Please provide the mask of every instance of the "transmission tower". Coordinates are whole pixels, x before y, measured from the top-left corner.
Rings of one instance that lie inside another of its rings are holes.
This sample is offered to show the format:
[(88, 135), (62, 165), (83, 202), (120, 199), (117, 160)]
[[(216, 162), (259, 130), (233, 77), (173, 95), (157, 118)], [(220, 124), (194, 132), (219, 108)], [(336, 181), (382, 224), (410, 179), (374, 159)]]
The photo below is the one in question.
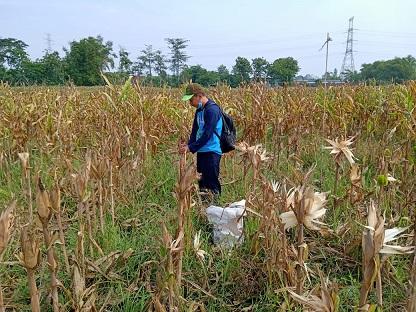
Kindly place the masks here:
[(353, 27), (353, 23), (354, 17), (349, 18), (349, 25), (347, 38), (347, 42), (345, 54), (342, 65), (341, 70), (341, 74), (344, 74), (348, 72), (354, 72), (355, 70), (353, 54), (353, 32), (354, 28)]

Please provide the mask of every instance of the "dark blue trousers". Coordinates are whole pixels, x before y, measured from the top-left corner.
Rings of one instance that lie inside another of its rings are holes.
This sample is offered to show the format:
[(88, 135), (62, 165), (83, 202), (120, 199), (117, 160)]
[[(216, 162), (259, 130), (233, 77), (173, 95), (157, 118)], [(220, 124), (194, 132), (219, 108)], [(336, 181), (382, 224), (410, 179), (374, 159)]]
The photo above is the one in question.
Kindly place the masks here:
[(221, 155), (213, 152), (201, 152), (197, 154), (197, 172), (201, 174), (201, 178), (199, 181), (199, 188), (202, 192), (202, 190), (209, 190), (214, 193), (221, 194), (221, 186), (219, 181), (220, 165)]

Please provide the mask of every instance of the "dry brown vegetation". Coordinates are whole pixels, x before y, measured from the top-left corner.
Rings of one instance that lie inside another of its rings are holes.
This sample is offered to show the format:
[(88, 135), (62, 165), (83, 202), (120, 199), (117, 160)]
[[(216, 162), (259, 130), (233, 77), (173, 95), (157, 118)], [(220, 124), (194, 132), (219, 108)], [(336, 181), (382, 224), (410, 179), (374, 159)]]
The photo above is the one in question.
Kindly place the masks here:
[(220, 86), (210, 89), (210, 95), (234, 117), (239, 133), (237, 151), (225, 155), (222, 163), (223, 203), (247, 199), (247, 218), (244, 244), (228, 252), (209, 244), (210, 234), (195, 185), (197, 177), (192, 155), (178, 154), (178, 143), (187, 138), (193, 115), (193, 109), (180, 101), (181, 90), (124, 85), (90, 89), (68, 87), (16, 89), (0, 85), (0, 205), (0, 311), (151, 311), (342, 311), (386, 309), (416, 311), (416, 271), (414, 258), (416, 142), (415, 129), (416, 82), (405, 85), (376, 86), (345, 86), (327, 89), (295, 87), (273, 89), (262, 85), (252, 85), (236, 89)]

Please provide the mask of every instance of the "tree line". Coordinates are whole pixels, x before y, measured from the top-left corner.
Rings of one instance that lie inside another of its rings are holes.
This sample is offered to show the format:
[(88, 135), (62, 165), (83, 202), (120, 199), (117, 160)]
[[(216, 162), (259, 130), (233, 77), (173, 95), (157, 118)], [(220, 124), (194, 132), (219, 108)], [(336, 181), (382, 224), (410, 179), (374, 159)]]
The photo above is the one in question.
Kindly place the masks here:
[(362, 81), (372, 81), (382, 83), (402, 83), (409, 80), (416, 80), (416, 60), (413, 56), (409, 55), (401, 58), (397, 57), (390, 60), (382, 60), (376, 61), (370, 64), (362, 64), (360, 71), (350, 72), (345, 73), (345, 79), (351, 82), (356, 83)]
[[(234, 87), (244, 83), (264, 81), (272, 85), (287, 83), (292, 83), (300, 69), (297, 60), (291, 57), (279, 58), (269, 63), (263, 56), (251, 60), (240, 56), (236, 58), (235, 63), (230, 70), (224, 65), (218, 66), (217, 70), (208, 70), (199, 65), (187, 65), (190, 58), (186, 50), (190, 41), (182, 38), (169, 38), (165, 39), (169, 51), (169, 55), (164, 55), (161, 50), (154, 49), (152, 45), (145, 45), (136, 59), (132, 60), (128, 51), (121, 47), (115, 53), (112, 41), (105, 41), (100, 35), (70, 42), (68, 48), (63, 48), (64, 53), (63, 57), (57, 51), (45, 50), (44, 55), (36, 60), (31, 60), (27, 52), (28, 45), (21, 40), (13, 38), (0, 38), (0, 80), (13, 85), (59, 85), (70, 83), (80, 86), (89, 86), (100, 85), (104, 83), (101, 75), (103, 71), (114, 83), (122, 83), (130, 76), (138, 76), (144, 84), (175, 86), (191, 80), (206, 86), (224, 83)], [(416, 78), (416, 59), (410, 55), (407, 57), (384, 61), (378, 61), (371, 64), (363, 64), (360, 72), (342, 73), (341, 78), (350, 82), (356, 82), (374, 79), (378, 81), (399, 82)], [(335, 71), (330, 77), (339, 77)]]
[(167, 38), (166, 42), (170, 52), (166, 57), (160, 50), (153, 49), (152, 45), (146, 45), (135, 61), (131, 60), (129, 52), (122, 47), (115, 54), (112, 41), (105, 41), (100, 35), (70, 42), (69, 47), (63, 49), (65, 54), (62, 58), (57, 51), (46, 50), (43, 57), (32, 61), (26, 50), (28, 45), (21, 40), (10, 38), (0, 39), (0, 79), (13, 85), (60, 85), (70, 82), (80, 86), (89, 86), (100, 85), (104, 83), (100, 72), (105, 72), (108, 77), (116, 82), (123, 82), (131, 75), (140, 77), (144, 83), (155, 85), (168, 85), (175, 86), (183, 82), (191, 80), (206, 86), (214, 85), (220, 82), (235, 86), (252, 81), (267, 81), (275, 83), (292, 81), (299, 70), (298, 62), (291, 57), (278, 59), (270, 64), (263, 58), (256, 58), (251, 61), (243, 57), (237, 57), (235, 63), (230, 72), (225, 65), (220, 65), (216, 71), (209, 71), (200, 65), (188, 66), (187, 63), (190, 58), (186, 51), (189, 41), (182, 38)]

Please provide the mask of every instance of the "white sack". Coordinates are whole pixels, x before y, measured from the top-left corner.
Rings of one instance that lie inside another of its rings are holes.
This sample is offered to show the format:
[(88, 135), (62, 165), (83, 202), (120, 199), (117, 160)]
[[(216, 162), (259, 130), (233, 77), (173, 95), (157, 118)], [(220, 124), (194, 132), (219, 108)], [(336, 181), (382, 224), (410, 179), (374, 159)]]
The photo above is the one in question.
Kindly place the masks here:
[(243, 216), (246, 215), (245, 208), (245, 200), (240, 200), (242, 201), (232, 203), (231, 205), (225, 208), (217, 206), (209, 206), (206, 211), (209, 223), (213, 224), (213, 236), (214, 244), (219, 245), (223, 247), (229, 248), (233, 247), (237, 243), (241, 243), (243, 240)]

